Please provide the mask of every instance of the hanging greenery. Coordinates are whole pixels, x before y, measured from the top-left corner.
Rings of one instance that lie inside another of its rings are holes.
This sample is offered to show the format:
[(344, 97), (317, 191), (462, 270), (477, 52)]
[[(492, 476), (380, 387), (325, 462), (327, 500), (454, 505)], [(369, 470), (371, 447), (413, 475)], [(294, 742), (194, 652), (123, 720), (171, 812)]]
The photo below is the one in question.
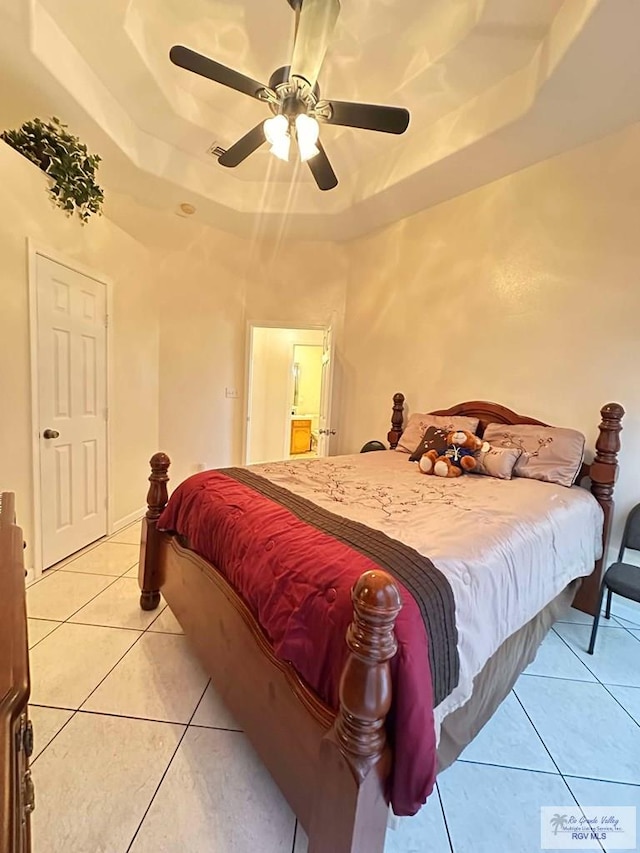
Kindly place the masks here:
[(96, 168), (102, 159), (97, 155), (88, 153), (87, 147), (76, 137), (69, 133), (66, 125), (54, 116), (50, 121), (44, 122), (38, 118), (26, 122), (17, 130), (4, 131), (0, 136), (4, 141), (43, 170), (54, 181), (48, 190), (56, 203), (69, 215), (77, 214), (84, 224), (92, 214), (100, 214), (104, 197), (102, 189), (96, 182)]

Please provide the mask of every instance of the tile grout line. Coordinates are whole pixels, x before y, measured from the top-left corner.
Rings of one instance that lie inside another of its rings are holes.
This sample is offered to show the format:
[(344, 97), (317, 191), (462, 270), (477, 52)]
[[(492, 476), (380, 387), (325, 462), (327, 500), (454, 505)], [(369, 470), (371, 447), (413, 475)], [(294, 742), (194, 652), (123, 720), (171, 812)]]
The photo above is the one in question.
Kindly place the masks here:
[(61, 570), (63, 566), (69, 564), (85, 554), (89, 553), (107, 541), (107, 538), (102, 538), (87, 546), (85, 546), (77, 556), (70, 559), (67, 557), (52, 566), (42, 570), (41, 576), (26, 588), (29, 589)]
[[(100, 575), (100, 577), (111, 577), (113, 578), (112, 582), (108, 584), (102, 589), (81, 605), (78, 609), (71, 613), (68, 617), (61, 621), (61, 625), (66, 623), (81, 610), (90, 603), (96, 598), (113, 585), (119, 578), (114, 576), (108, 576)], [(29, 618), (28, 613), (27, 614), (27, 618)], [(80, 573), (73, 573), (76, 574), (82, 574)], [(89, 576), (95, 576), (94, 574)], [(50, 621), (56, 621), (55, 619)]]
[[(149, 629), (126, 626), (104, 625), (100, 623), (92, 623), (75, 621), (71, 623), (69, 620), (74, 614), (67, 620), (62, 621), (56, 620), (39, 620), (42, 621), (52, 621), (58, 623), (50, 632), (30, 646), (29, 651), (31, 651), (38, 645), (48, 638), (60, 627), (65, 624), (74, 625), (79, 625), (85, 627), (95, 627), (119, 630), (127, 630), (145, 633)], [(178, 635), (174, 632), (162, 631), (157, 630), (151, 633), (171, 634)], [(106, 591), (110, 586), (101, 591)], [(34, 619), (37, 617), (30, 617), (29, 618)], [(156, 621), (156, 617), (151, 624)]]
[(450, 853), (455, 853), (454, 848), (453, 842), (447, 819), (443, 800), (440, 792), (438, 783), (436, 778), (435, 787), (436, 791), (441, 810), (442, 815), (446, 833), (449, 844), (450, 849)]
[[(184, 634), (174, 631), (161, 630), (157, 629), (151, 630), (151, 627), (159, 617), (161, 614), (160, 612), (149, 624), (149, 626), (144, 628), (137, 628), (129, 626), (121, 626), (109, 625), (76, 621), (68, 623), (74, 625), (80, 625), (88, 627), (113, 628), (117, 630), (130, 630), (139, 631), (143, 633), (149, 632), (155, 634), (159, 634), (177, 636), (185, 636)], [(51, 633), (56, 630), (57, 629), (52, 629)], [(43, 640), (50, 635), (46, 635)], [(163, 612), (167, 608), (163, 608)], [(38, 643), (43, 641), (39, 640)]]
[(91, 691), (83, 701), (78, 710), (82, 710), (85, 704), (115, 669), (148, 631), (148, 628), (143, 630), (114, 628), (113, 630), (137, 630), (139, 635), (129, 648), (124, 653), (107, 673), (104, 677)]
[(480, 766), (488, 766), (502, 769), (519, 770), (517, 771), (538, 773), (556, 777), (562, 775), (559, 769), (557, 772), (535, 768), (518, 766), (507, 764), (500, 764), (493, 762), (488, 762), (461, 758), (457, 758), (455, 763), (459, 763), (470, 764)]
[[(123, 578), (133, 567), (135, 563), (124, 570), (123, 574), (117, 576), (111, 575), (103, 575), (98, 573), (82, 572), (69, 572), (69, 574), (81, 574), (92, 577), (108, 577), (112, 578), (112, 582), (110, 583), (89, 599), (82, 604), (79, 608), (63, 620), (58, 620), (46, 617), (38, 617), (30, 616), (27, 610), (27, 619), (34, 619), (44, 621), (52, 621), (60, 623), (50, 633), (36, 642), (29, 650), (30, 651), (53, 633), (62, 625), (67, 623), (72, 624), (84, 624), (89, 625), (92, 623), (70, 623), (69, 620), (87, 606), (104, 592), (112, 587), (115, 582)], [(114, 626), (103, 626), (97, 625), (94, 627), (116, 627)], [(141, 630), (143, 629), (126, 629), (124, 630)], [(63, 570), (59, 569), (56, 573)]]
[[(567, 780), (563, 774), (561, 774), (563, 781), (567, 787), (578, 806), (583, 816), (587, 821), (587, 817), (585, 813), (584, 808), (578, 801), (577, 796), (573, 792)], [(607, 853), (602, 844), (600, 839), (596, 839), (598, 843), (599, 847), (603, 852), (603, 853)], [(574, 777), (577, 778), (582, 778), (580, 777)]]
[[(106, 586), (88, 600), (79, 608), (68, 616), (66, 619), (62, 620), (47, 619), (46, 617), (30, 617), (27, 610), (27, 620), (30, 618), (39, 618), (43, 621), (56, 621), (60, 623), (48, 634), (36, 642), (33, 646), (29, 648), (29, 653), (41, 643), (53, 634), (64, 624), (75, 624), (68, 621), (81, 610), (113, 585), (119, 578), (117, 577), (113, 577), (113, 581)], [(104, 578), (108, 576), (100, 576)]]
[(640, 724), (616, 697), (611, 692), (608, 688), (611, 686), (615, 686), (633, 688), (635, 685), (608, 685), (601, 681), (595, 672), (594, 672), (584, 663), (564, 637), (558, 634), (560, 638), (580, 662), (583, 663), (596, 679), (596, 682), (582, 682), (585, 683), (598, 683), (607, 693), (631, 719), (640, 728)]
[[(59, 621), (55, 628), (54, 628), (47, 634), (34, 643), (31, 647), (29, 645), (28, 652), (30, 656), (31, 651), (36, 648), (39, 644), (49, 637), (56, 631), (57, 631), (59, 627), (65, 623)], [(44, 621), (58, 621), (56, 620), (41, 620)], [(28, 625), (27, 627), (27, 637), (28, 635)], [(35, 618), (33, 617), (26, 617), (29, 618)]]
[(562, 776), (562, 772), (552, 754), (530, 716), (520, 697), (518, 696), (514, 687), (512, 691), (517, 701), (518, 702), (539, 739), (557, 771), (557, 775)]
[(582, 665), (586, 667), (590, 673), (594, 676), (598, 684), (602, 686), (602, 682), (595, 672), (590, 668), (588, 664), (584, 662), (573, 648), (565, 638), (559, 633), (555, 632), (565, 645)]
[(609, 695), (622, 709), (639, 728), (640, 726), (640, 721), (636, 720), (631, 713), (610, 690), (609, 687), (623, 687), (629, 689), (640, 689), (635, 687), (631, 685), (608, 685), (601, 682), (601, 685)]
[[(56, 710), (69, 711), (75, 713), (88, 714), (98, 716), (104, 716), (122, 719), (137, 720), (147, 722), (181, 726), (186, 725), (194, 728), (221, 731), (237, 734), (245, 734), (242, 730), (234, 729), (218, 726), (213, 726), (201, 724), (187, 723), (183, 721), (141, 717), (128, 714), (121, 714), (113, 712), (99, 711), (88, 709), (76, 709), (68, 707), (42, 704), (43, 703), (33, 703), (30, 707), (35, 707), (52, 710)], [(197, 700), (199, 705), (201, 700)]]
[(590, 679), (588, 680), (555, 675), (546, 675), (535, 673), (529, 673), (525, 671), (520, 675), (529, 678), (545, 678), (553, 680), (569, 681), (573, 683), (588, 684), (594, 684), (598, 683), (597, 680)]
[[(110, 543), (115, 544), (135, 545), (140, 543), (122, 543), (113, 541), (111, 537), (119, 534), (111, 534), (111, 536), (102, 537), (94, 542), (80, 549), (81, 553), (77, 553), (77, 556), (71, 555), (71, 559), (67, 557), (50, 567), (43, 570), (41, 576), (28, 585), (25, 589), (29, 589), (47, 578), (60, 571), (65, 567), (83, 556), (90, 553), (102, 545)], [(124, 531), (129, 528), (123, 528)], [(138, 522), (132, 523), (137, 524)]]
[[(121, 662), (141, 638), (148, 629), (137, 632), (138, 636), (132, 644), (116, 662), (112, 668), (107, 673), (104, 677), (88, 695), (81, 704), (79, 708), (71, 709), (63, 709), (66, 710), (73, 710), (72, 714), (62, 727), (55, 734), (34, 760), (34, 764), (45, 752), (61, 732), (81, 710), (83, 705), (84, 705), (95, 691)], [(112, 586), (120, 578), (118, 577), (114, 577), (113, 582), (105, 587), (98, 593), (82, 605), (83, 606), (73, 613), (65, 620), (59, 624), (56, 628), (40, 641), (41, 642), (56, 631), (62, 624), (77, 624), (75, 623), (69, 623), (68, 620), (92, 601)], [(113, 628), (113, 630), (137, 630), (135, 629), (129, 629)], [(120, 577), (122, 577), (132, 568), (130, 566)], [(195, 710), (197, 710), (198, 704), (192, 713), (195, 714)], [(39, 644), (37, 642), (33, 648)], [(92, 628), (97, 626), (88, 626)], [(45, 708), (50, 706), (41, 706)], [(88, 713), (86, 710), (82, 713)], [(37, 702), (32, 704), (37, 705)], [(139, 718), (131, 718), (134, 719), (141, 719)], [(156, 621), (153, 620), (151, 624)], [(48, 621), (54, 621), (53, 619)], [(117, 714), (112, 716), (118, 716)]]
[(99, 577), (113, 577), (118, 579), (124, 577), (136, 564), (135, 562), (126, 568), (123, 574), (117, 575), (110, 574), (103, 572), (93, 572), (73, 570), (68, 570), (67, 568), (63, 568), (59, 569), (56, 573), (63, 572), (67, 574), (82, 574)]
[(498, 764), (490, 762), (483, 762), (476, 760), (472, 761), (468, 759), (458, 758), (455, 763), (474, 764), (472, 765), (495, 767), (501, 769), (510, 769), (525, 772), (531, 772), (569, 779), (572, 778), (590, 781), (595, 781), (610, 784), (621, 785), (633, 788), (640, 788), (640, 783), (624, 782), (611, 779), (605, 779), (575, 774), (566, 774), (561, 772), (555, 773), (547, 771), (529, 768), (517, 767), (512, 765)]
[(584, 776), (580, 776), (576, 774), (560, 774), (566, 779), (577, 779), (587, 781), (593, 781), (606, 784), (610, 784), (632, 788), (640, 788), (640, 783), (623, 782), (610, 779), (606, 779)]
[[(559, 775), (570, 795), (580, 810), (584, 818), (587, 819), (582, 806), (579, 802), (577, 798), (570, 787), (552, 754), (534, 723), (520, 698), (517, 694), (514, 687), (512, 691), (539, 739), (557, 770)], [(605, 853), (606, 852), (598, 840), (599, 848)]]
[[(54, 710), (62, 710), (71, 711), (72, 713), (68, 720), (64, 723), (62, 727), (56, 732), (49, 742), (40, 752), (33, 762), (31, 762), (32, 764), (40, 758), (48, 748), (51, 744), (57, 737), (60, 733), (71, 721), (77, 714), (81, 712), (81, 708), (72, 708), (41, 704), (29, 702), (29, 706), (34, 707), (39, 707), (46, 708)], [(115, 665), (116, 667), (118, 664), (130, 649), (121, 657)], [(135, 643), (141, 638), (139, 637), (134, 642), (130, 648), (132, 648)], [(51, 633), (51, 634), (55, 632), (56, 628)], [(123, 629), (128, 631), (130, 629)], [(107, 675), (112, 671), (111, 669)], [(66, 623), (60, 623), (61, 625)], [(117, 716), (116, 714), (111, 716)], [(122, 630), (122, 629), (115, 629), (118, 630)], [(89, 694), (88, 699), (91, 694)], [(142, 636), (141, 632), (140, 636)], [(75, 623), (70, 623), (73, 624)], [(43, 641), (38, 641), (41, 642)], [(136, 718), (131, 718), (134, 719)]]
[[(125, 628), (119, 628), (111, 626), (100, 626), (88, 625), (85, 627), (105, 627), (114, 630), (134, 631), (139, 635), (127, 650), (126, 650), (95, 687), (90, 692), (85, 698), (77, 709), (75, 709), (76, 712), (81, 711), (87, 713), (101, 713), (99, 712), (91, 712), (83, 707), (90, 698), (111, 674), (115, 669), (148, 631), (150, 626), (145, 629)], [(83, 606), (84, 607), (112, 586), (119, 578), (114, 578), (114, 582), (106, 587)], [(145, 718), (133, 717), (130, 719), (143, 719)], [(151, 721), (154, 722), (169, 722), (167, 721)], [(156, 620), (154, 619), (149, 625), (153, 624)], [(84, 624), (82, 623), (68, 623), (71, 624)], [(111, 716), (124, 716), (122, 715), (108, 715)], [(184, 725), (184, 723), (178, 723), (178, 725)], [(75, 613), (68, 617), (70, 619)], [(156, 618), (159, 618), (160, 612)], [(176, 637), (181, 635), (172, 635)], [(160, 632), (151, 632), (154, 633), (162, 633)], [(65, 620), (64, 624), (69, 620)], [(193, 713), (195, 714), (195, 708)]]
[[(116, 662), (112, 668), (107, 673), (104, 677), (88, 695), (83, 701), (79, 707), (74, 709), (60, 709), (63, 710), (74, 710), (72, 716), (56, 734), (38, 756), (38, 758), (44, 753), (62, 730), (73, 717), (78, 713), (82, 711), (82, 706), (90, 697), (95, 691), (113, 671), (140, 639), (144, 632), (137, 632), (140, 634), (133, 643)], [(115, 630), (131, 630), (129, 629), (112, 629)], [(55, 706), (43, 706), (40, 707), (57, 707)], [(33, 703), (36, 707), (39, 703)]]
[[(128, 653), (136, 644), (146, 631), (140, 631), (140, 630), (125, 628), (114, 628), (109, 626), (111, 630), (117, 630), (134, 631), (139, 634), (132, 644), (116, 662), (113, 667), (111, 667), (104, 677), (96, 686), (85, 698), (81, 704), (78, 708), (74, 709), (74, 714), (81, 710), (84, 704), (96, 690), (119, 664), (124, 658)], [(59, 625), (68, 624), (72, 625), (77, 623), (70, 623), (68, 620), (92, 601), (112, 586), (119, 578), (114, 576), (113, 583), (109, 584), (103, 589), (98, 593), (82, 605), (82, 607), (77, 610), (73, 613), (65, 620)], [(43, 640), (55, 632), (59, 628), (55, 628), (50, 634), (43, 638)], [(47, 749), (50, 744), (55, 738), (59, 732), (58, 732), (50, 742), (45, 749)], [(101, 626), (87, 626), (90, 627), (103, 627)], [(39, 754), (41, 755), (45, 750), (44, 750)], [(37, 702), (32, 704), (37, 705)], [(47, 707), (46, 705), (42, 707)], [(61, 727), (64, 728), (65, 726)]]
[(126, 853), (130, 853), (132, 847), (139, 833), (164, 780), (175, 757), (189, 729), (189, 727), (205, 694), (212, 680), (209, 679), (187, 723), (175, 749), (169, 760), (157, 786), (156, 787), (150, 800), (127, 848)]
[[(53, 742), (66, 727), (77, 714), (79, 710), (75, 709), (56, 709), (59, 710), (71, 710), (72, 712), (69, 718), (62, 726), (53, 736), (47, 744), (38, 754), (33, 760), (29, 762), (30, 767), (34, 765), (46, 751), (50, 747)], [(47, 706), (41, 706), (44, 707), (49, 707)], [(34, 731), (35, 734), (35, 728)]]

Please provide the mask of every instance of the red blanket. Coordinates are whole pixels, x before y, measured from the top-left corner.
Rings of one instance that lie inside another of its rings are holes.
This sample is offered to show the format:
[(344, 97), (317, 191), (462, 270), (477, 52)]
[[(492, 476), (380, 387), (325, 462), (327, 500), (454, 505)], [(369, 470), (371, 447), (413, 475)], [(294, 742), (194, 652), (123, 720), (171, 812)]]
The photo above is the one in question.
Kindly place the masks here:
[[(159, 521), (159, 527), (186, 536), (190, 548), (216, 566), (221, 571), (248, 604), (280, 659), (291, 662), (300, 675), (327, 704), (337, 709), (339, 680), (347, 652), (345, 634), (353, 615), (350, 592), (360, 574), (378, 567), (371, 559), (324, 532), (300, 520), (293, 512), (219, 471), (208, 471), (191, 477), (177, 488)], [(419, 809), (433, 789), (436, 771), (436, 749), (433, 716), (433, 693), (425, 626), (414, 597), (399, 583), (403, 606), (395, 625), (399, 651), (392, 662), (393, 704), (386, 726), (395, 757), (389, 797), (396, 815), (412, 815)]]

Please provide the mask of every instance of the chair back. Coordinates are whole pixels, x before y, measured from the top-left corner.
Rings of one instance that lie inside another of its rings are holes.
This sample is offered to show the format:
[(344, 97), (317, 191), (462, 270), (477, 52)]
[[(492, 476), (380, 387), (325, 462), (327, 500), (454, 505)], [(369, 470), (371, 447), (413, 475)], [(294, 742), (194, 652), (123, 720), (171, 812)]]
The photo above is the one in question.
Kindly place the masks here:
[(637, 504), (630, 512), (627, 518), (624, 529), (618, 561), (622, 562), (624, 558), (624, 553), (627, 548), (634, 550), (640, 551), (640, 504)]

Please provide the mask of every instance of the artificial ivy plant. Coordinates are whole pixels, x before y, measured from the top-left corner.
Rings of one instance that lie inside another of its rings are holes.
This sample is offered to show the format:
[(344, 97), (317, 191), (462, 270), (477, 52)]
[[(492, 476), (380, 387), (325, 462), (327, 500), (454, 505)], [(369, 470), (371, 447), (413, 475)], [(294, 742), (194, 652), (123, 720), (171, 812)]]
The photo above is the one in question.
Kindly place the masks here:
[(43, 170), (53, 180), (49, 190), (56, 204), (69, 215), (77, 214), (84, 224), (92, 214), (100, 214), (104, 197), (102, 189), (96, 182), (96, 169), (101, 159), (98, 155), (88, 153), (87, 147), (79, 139), (68, 132), (67, 125), (55, 117), (46, 123), (38, 118), (26, 122), (17, 130), (4, 131), (0, 136), (4, 141)]

